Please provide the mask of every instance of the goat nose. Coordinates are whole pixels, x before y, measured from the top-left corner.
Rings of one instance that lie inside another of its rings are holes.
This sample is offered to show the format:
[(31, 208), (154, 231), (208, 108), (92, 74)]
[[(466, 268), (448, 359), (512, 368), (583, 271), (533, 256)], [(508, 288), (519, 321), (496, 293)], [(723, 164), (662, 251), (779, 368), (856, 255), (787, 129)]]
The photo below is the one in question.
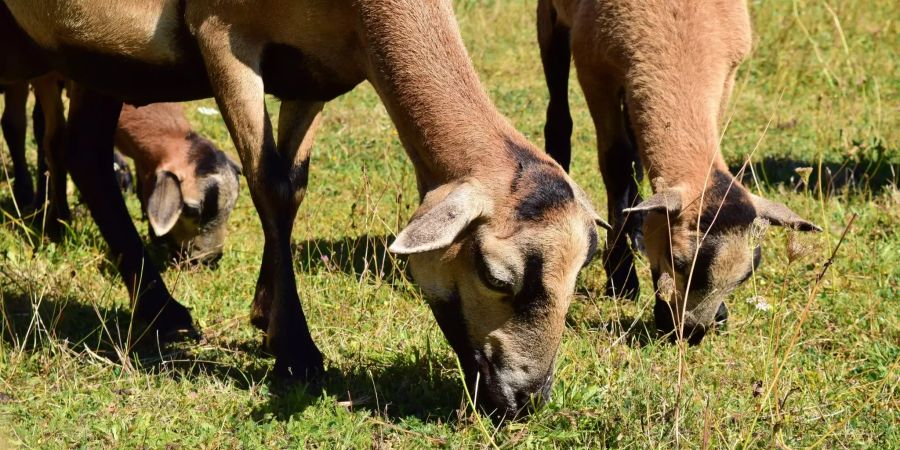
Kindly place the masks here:
[(514, 394), (515, 403), (509, 407), (510, 411), (507, 416), (512, 419), (521, 419), (533, 413), (539, 408), (548, 403), (551, 399), (551, 393), (553, 381), (553, 374), (551, 373), (546, 376), (541, 384), (536, 388), (522, 389)]
[(200, 261), (203, 265), (208, 267), (212, 269), (216, 269), (224, 253), (220, 252), (212, 252), (204, 254), (200, 257)]

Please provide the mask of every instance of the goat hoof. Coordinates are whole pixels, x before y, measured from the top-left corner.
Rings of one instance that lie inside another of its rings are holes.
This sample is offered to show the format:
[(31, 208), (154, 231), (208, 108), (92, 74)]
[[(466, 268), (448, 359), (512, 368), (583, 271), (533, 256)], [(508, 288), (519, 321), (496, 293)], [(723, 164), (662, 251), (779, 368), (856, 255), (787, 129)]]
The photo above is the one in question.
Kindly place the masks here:
[(67, 208), (66, 210), (58, 209), (51, 204), (46, 207), (43, 211), (45, 216), (41, 218), (45, 222), (44, 231), (44, 235), (53, 242), (57, 242), (61, 241), (67, 224), (71, 218), (71, 213)]
[(193, 320), (188, 309), (173, 299), (166, 301), (163, 308), (154, 312), (148, 312), (139, 310), (135, 312), (135, 316), (144, 320), (148, 324), (148, 332), (146, 334), (155, 338), (158, 337), (160, 342), (198, 341), (202, 335), (194, 325)]
[(201, 333), (194, 325), (187, 328), (171, 329), (165, 331), (161, 330), (158, 330), (159, 341), (162, 343), (191, 342), (199, 342), (202, 337)]
[(251, 316), (250, 322), (253, 326), (258, 329), (264, 332), (268, 330), (269, 325), (269, 321), (267, 316), (262, 314), (257, 315), (255, 310)]
[(33, 187), (30, 182), (20, 182), (16, 180), (13, 187), (13, 192), (14, 198), (20, 210), (28, 209), (33, 204), (35, 199)]
[(277, 357), (274, 367), (274, 373), (280, 378), (284, 380), (307, 382), (314, 380), (324, 373), (324, 363), (322, 355), (317, 349), (298, 355), (284, 355)]
[(53, 218), (48, 215), (43, 231), (44, 235), (52, 242), (60, 242), (62, 239), (64, 226), (57, 218)]

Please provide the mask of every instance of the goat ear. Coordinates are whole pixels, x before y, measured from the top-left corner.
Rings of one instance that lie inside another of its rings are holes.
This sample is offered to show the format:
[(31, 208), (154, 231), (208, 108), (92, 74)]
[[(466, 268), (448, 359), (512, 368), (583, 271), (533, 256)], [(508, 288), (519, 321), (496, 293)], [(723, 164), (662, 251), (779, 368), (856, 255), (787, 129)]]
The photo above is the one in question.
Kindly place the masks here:
[(389, 249), (393, 254), (415, 254), (443, 248), (449, 246), (466, 227), (474, 220), (487, 212), (489, 202), (478, 187), (471, 183), (463, 183), (455, 186), (444, 186), (431, 191), (425, 197), (422, 203), (405, 228), (399, 233)]
[(667, 189), (656, 193), (636, 206), (624, 209), (623, 212), (627, 213), (652, 211), (661, 212), (667, 211), (672, 214), (679, 214), (682, 208), (682, 194), (680, 190), (676, 189)]
[(175, 224), (182, 213), (183, 205), (183, 199), (180, 187), (180, 182), (174, 174), (165, 170), (161, 170), (156, 173), (156, 180), (148, 199), (147, 204), (147, 214), (152, 230), (156, 236), (162, 236), (169, 232)]
[(231, 166), (239, 176), (243, 174), (242, 166), (241, 162), (237, 159), (231, 156), (230, 154), (223, 152)]
[(612, 230), (612, 226), (600, 216), (594, 208), (587, 194), (577, 185), (573, 182), (571, 184), (577, 202), (582, 208), (586, 209), (593, 220), (596, 226), (602, 227), (608, 231)]
[(804, 219), (783, 204), (765, 199), (754, 194), (751, 194), (753, 203), (759, 217), (767, 220), (774, 225), (786, 227), (801, 231), (812, 231), (821, 232), (822, 228)]

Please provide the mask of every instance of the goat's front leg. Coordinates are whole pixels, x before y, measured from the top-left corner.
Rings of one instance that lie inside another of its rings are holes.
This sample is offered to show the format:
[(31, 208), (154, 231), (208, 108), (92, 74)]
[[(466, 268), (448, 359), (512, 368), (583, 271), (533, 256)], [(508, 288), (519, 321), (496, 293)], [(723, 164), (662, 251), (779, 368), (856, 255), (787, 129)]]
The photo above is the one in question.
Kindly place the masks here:
[(34, 196), (34, 188), (26, 159), (25, 151), (26, 129), (26, 106), (28, 94), (28, 83), (18, 83), (5, 86), (5, 103), (0, 125), (12, 158), (14, 179), (13, 188), (13, 195), (17, 205), (20, 209), (31, 206)]
[[(324, 369), (322, 356), (311, 337), (301, 305), (294, 276), (290, 243), (293, 221), (302, 196), (294, 181), (292, 159), (276, 150), (271, 126), (264, 102), (264, 90), (260, 68), (263, 47), (261, 43), (243, 37), (238, 30), (226, 28), (215, 22), (209, 22), (199, 27), (197, 35), (216, 99), (240, 156), (251, 195), (261, 221), (265, 239), (262, 264), (254, 299), (254, 316), (254, 324), (267, 326), (266, 344), (276, 358), (275, 370), (279, 375), (304, 379), (315, 375)], [(266, 314), (269, 318), (266, 324), (258, 318)]]
[(79, 87), (73, 87), (70, 93), (71, 101), (66, 143), (66, 164), (72, 177), (110, 249), (111, 254), (132, 297), (135, 317), (150, 325), (146, 338), (158, 335), (162, 341), (182, 337), (186, 331), (189, 337), (197, 337), (188, 310), (171, 297), (158, 270), (151, 260), (131, 219), (114, 175), (112, 163), (113, 138), (122, 104), (119, 100)]
[[(622, 104), (619, 85), (614, 79), (598, 76), (602, 71), (578, 65), (578, 75), (596, 128), (599, 166), (607, 192), (609, 222), (613, 228), (607, 235), (607, 245), (604, 257), (604, 267), (607, 274), (606, 295), (635, 298), (639, 295), (639, 283), (635, 269), (633, 250), (641, 246), (641, 231), (642, 217), (636, 214), (625, 214), (623, 210), (639, 203), (638, 181), (642, 178), (642, 171), (636, 147), (631, 138), (625, 111)], [(630, 248), (627, 240), (633, 241)]]

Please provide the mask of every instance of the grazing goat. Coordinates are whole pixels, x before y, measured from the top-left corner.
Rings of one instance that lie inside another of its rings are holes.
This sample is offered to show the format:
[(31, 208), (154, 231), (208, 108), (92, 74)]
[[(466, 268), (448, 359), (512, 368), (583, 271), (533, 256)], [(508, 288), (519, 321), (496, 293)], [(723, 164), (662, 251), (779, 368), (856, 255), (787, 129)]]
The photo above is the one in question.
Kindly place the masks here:
[(220, 258), (227, 231), (227, 220), (237, 201), (240, 171), (237, 165), (211, 142), (194, 132), (185, 117), (182, 106), (176, 103), (157, 103), (138, 108), (126, 104), (121, 111), (115, 137), (115, 145), (125, 155), (134, 160), (139, 197), (154, 237), (161, 238), (177, 252), (191, 261), (213, 263)]
[[(120, 116), (114, 142), (120, 151), (135, 161), (142, 211), (149, 221), (152, 237), (167, 245), (173, 255), (188, 261), (214, 264), (220, 257), (227, 232), (226, 223), (238, 196), (240, 169), (228, 156), (209, 141), (192, 130), (180, 105), (172, 103), (150, 104), (141, 108), (125, 105)], [(11, 152), (15, 179), (13, 190), (17, 204), (24, 208), (35, 209), (34, 201), (43, 201), (42, 189), (35, 193), (25, 158), (25, 111), (28, 89), (28, 82), (8, 85), (5, 90), (6, 99), (2, 118), (3, 132)], [(51, 183), (51, 192), (61, 192), (49, 200), (49, 209), (55, 211), (69, 211), (65, 189), (66, 174), (62, 162), (49, 155), (43, 156), (44, 145), (38, 145), (39, 187)], [(45, 118), (45, 108), (34, 108), (35, 134), (39, 143), (43, 141), (45, 122), (53, 123), (51, 129), (64, 126), (64, 119)], [(117, 152), (113, 159), (118, 185), (127, 190), (131, 176), (126, 163)], [(36, 97), (46, 100), (47, 92), (57, 80), (51, 76), (47, 80), (35, 79)], [(51, 106), (50, 111), (61, 111), (62, 102)], [(42, 167), (49, 158), (53, 170)], [(52, 182), (42, 179), (48, 171)], [(59, 95), (58, 87), (48, 95)], [(54, 134), (61, 135), (63, 130), (54, 130)]]
[[(608, 295), (638, 296), (638, 282), (634, 267), (632, 249), (641, 247), (641, 232), (657, 291), (655, 317), (658, 330), (699, 343), (714, 320), (727, 318), (724, 299), (752, 274), (760, 259), (760, 248), (749, 248), (751, 227), (756, 218), (803, 231), (819, 230), (783, 205), (755, 196), (731, 175), (719, 149), (719, 129), (732, 87), (736, 69), (751, 47), (750, 22), (745, 0), (655, 0), (640, 2), (621, 0), (539, 0), (537, 14), (538, 38), (550, 99), (545, 130), (547, 152), (568, 171), (572, 126), (567, 97), (569, 66), (572, 58), (597, 131), (599, 165), (608, 193), (608, 218), (614, 229), (608, 234), (605, 261)], [(642, 202), (637, 188), (646, 167), (654, 194)]]
[[(101, 0), (2, 0), (16, 21), (7, 26), (19, 31), (18, 40), (40, 48), (38, 66), (48, 64), (82, 86), (71, 94), (66, 164), (118, 262), (119, 271), (136, 300), (134, 313), (162, 337), (195, 330), (188, 310), (171, 297), (129, 220), (109, 165), (116, 122), (123, 101), (138, 104), (215, 96), (238, 151), (266, 239), (250, 321), (266, 332), (266, 344), (274, 354), (276, 374), (305, 378), (323, 371), (323, 359), (310, 334), (297, 291), (290, 246), (292, 226), (307, 186), (311, 145), (324, 104), (367, 79), (380, 96), (415, 167), (421, 204), (389, 249), (408, 256), (413, 275), (427, 295), (438, 324), (458, 356), (470, 387), (478, 389), (479, 404), (498, 418), (513, 416), (548, 397), (556, 356), (578, 272), (595, 254), (599, 219), (583, 193), (557, 163), (526, 140), (497, 111), (482, 88), (463, 45), (449, 1), (389, 0), (274, 0), (267, 2), (120, 0), (113, 7)], [(277, 141), (273, 135), (264, 100), (266, 91), (282, 98)]]

